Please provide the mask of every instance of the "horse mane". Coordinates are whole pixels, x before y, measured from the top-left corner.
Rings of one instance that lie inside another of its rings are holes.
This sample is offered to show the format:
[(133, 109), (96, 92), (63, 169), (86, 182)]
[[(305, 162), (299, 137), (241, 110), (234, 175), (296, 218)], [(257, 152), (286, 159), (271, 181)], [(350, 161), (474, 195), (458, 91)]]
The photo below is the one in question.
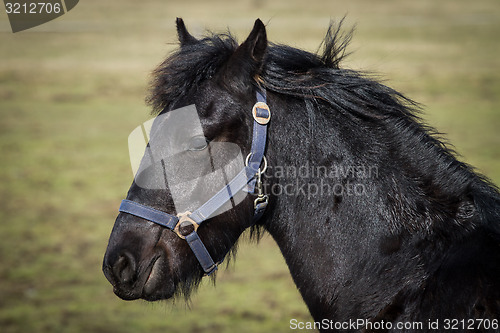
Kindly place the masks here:
[[(341, 20), (339, 24), (331, 23), (322, 44), (322, 51), (315, 54), (289, 46), (270, 43), (268, 47), (258, 82), (252, 84), (262, 84), (269, 92), (304, 100), (310, 123), (319, 106), (328, 106), (331, 112), (336, 112), (344, 121), (354, 125), (360, 124), (388, 136), (385, 140), (386, 146), (399, 153), (401, 161), (385, 161), (389, 167), (392, 162), (403, 168), (408, 178), (416, 181), (418, 188), (405, 188), (405, 192), (418, 191), (417, 195), (426, 199), (424, 219), (419, 221), (415, 216), (422, 212), (422, 204), (404, 195), (390, 199), (398, 202), (399, 210), (392, 213), (393, 225), (401, 224), (400, 220), (411, 221), (404, 228), (410, 231), (430, 229), (430, 221), (442, 221), (442, 230), (449, 229), (448, 223), (450, 219), (464, 230), (472, 230), (483, 224), (496, 234), (500, 236), (500, 195), (497, 188), (485, 178), (477, 173), (468, 165), (457, 160), (456, 155), (435, 130), (424, 123), (419, 116), (420, 106), (397, 91), (382, 84), (368, 75), (349, 69), (341, 68), (340, 64), (348, 54), (346, 50), (351, 39), (353, 30), (344, 34)], [(146, 100), (156, 114), (170, 108), (174, 108), (183, 97), (194, 92), (204, 82), (215, 76), (229, 59), (239, 45), (236, 39), (229, 33), (211, 34), (192, 44), (186, 45), (176, 50), (153, 72), (150, 93)], [(393, 186), (388, 193), (397, 196), (401, 191), (399, 179), (392, 179)], [(406, 214), (405, 218), (401, 218), (401, 214)]]
[(183, 97), (193, 92), (205, 81), (213, 77), (229, 59), (239, 45), (235, 38), (228, 32), (223, 34), (212, 34), (200, 39), (198, 43), (189, 44), (177, 49), (168, 57), (153, 71), (149, 94), (145, 102), (152, 107), (152, 115), (156, 115), (164, 110), (173, 108), (179, 101)]

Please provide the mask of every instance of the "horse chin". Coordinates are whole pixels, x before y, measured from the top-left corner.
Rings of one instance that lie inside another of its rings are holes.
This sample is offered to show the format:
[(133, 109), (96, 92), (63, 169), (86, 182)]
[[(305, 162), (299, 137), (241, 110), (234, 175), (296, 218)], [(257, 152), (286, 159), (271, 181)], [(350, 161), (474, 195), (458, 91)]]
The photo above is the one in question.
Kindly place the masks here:
[(145, 283), (143, 287), (142, 292), (141, 298), (147, 301), (154, 301), (167, 299), (172, 298), (175, 292), (175, 285), (172, 279), (165, 278), (166, 274), (165, 273), (165, 267), (163, 267), (161, 259), (157, 259), (153, 264)]
[(144, 292), (140, 298), (147, 301), (152, 302), (162, 300), (166, 300), (171, 298), (174, 296), (175, 290), (174, 288), (163, 288), (163, 290), (156, 290), (150, 293)]

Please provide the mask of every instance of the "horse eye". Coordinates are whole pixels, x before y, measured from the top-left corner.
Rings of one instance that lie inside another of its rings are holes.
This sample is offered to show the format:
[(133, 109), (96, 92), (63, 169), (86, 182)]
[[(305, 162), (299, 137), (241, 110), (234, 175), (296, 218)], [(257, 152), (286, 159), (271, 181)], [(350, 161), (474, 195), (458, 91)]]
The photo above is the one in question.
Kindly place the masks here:
[(208, 147), (208, 142), (206, 138), (205, 137), (200, 135), (201, 136), (198, 136), (192, 137), (189, 143), (189, 145), (188, 150), (193, 151), (199, 151), (203, 150)]

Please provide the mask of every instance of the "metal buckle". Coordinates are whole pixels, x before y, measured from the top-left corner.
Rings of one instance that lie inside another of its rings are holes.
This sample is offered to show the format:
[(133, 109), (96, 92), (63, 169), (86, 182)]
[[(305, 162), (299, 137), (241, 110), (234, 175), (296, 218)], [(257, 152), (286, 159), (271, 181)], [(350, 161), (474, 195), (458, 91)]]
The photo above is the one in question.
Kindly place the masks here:
[[(269, 107), (266, 103), (262, 102), (256, 102), (252, 109), (252, 113), (254, 120), (258, 123), (262, 125), (265, 125), (269, 123), (271, 117), (271, 113)], [(267, 117), (258, 116), (257, 113), (257, 109), (262, 109), (267, 110), (268, 114)]]
[(209, 269), (209, 271), (204, 273), (204, 276), (209, 276), (218, 270), (219, 263), (214, 263), (214, 265), (212, 265)]
[[(181, 239), (185, 239), (186, 237), (187, 236), (193, 232), (196, 232), (199, 226), (200, 225), (190, 218), (190, 216), (191, 212), (187, 211), (186, 212), (177, 214), (177, 216), (179, 220), (173, 230)], [(190, 223), (193, 227), (193, 231), (186, 235), (182, 234), (179, 229), (183, 223)]]

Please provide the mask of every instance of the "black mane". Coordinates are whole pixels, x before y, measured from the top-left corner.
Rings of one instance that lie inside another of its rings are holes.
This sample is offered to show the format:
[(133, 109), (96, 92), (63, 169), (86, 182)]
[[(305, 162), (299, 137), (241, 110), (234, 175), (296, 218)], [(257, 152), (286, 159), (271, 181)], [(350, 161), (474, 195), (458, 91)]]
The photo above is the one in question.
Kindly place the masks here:
[[(495, 207), (500, 206), (500, 195), (496, 187), (482, 176), (475, 173), (470, 166), (457, 160), (454, 151), (444, 143), (436, 131), (422, 122), (418, 114), (420, 109), (418, 105), (398, 92), (357, 71), (341, 68), (340, 64), (347, 54), (346, 50), (353, 32), (343, 33), (341, 24), (331, 24), (322, 43), (323, 52), (316, 54), (281, 44), (269, 44), (260, 75), (253, 84), (264, 86), (268, 92), (304, 100), (310, 125), (314, 123), (314, 115), (323, 106), (327, 105), (330, 113), (332, 108), (344, 122), (373, 132), (380, 145), (391, 152), (393, 160), (386, 161), (385, 167), (390, 168), (395, 164), (404, 169), (403, 173), (408, 179), (415, 180), (419, 188), (404, 188), (405, 192), (417, 191), (420, 197), (425, 198), (428, 220), (415, 219), (416, 213), (422, 210), (421, 203), (404, 197), (391, 198), (401, 203), (401, 211), (394, 212), (394, 230), (402, 227), (408, 231), (429, 229), (431, 220), (446, 221), (450, 218), (459, 226), (467, 230), (475, 229), (481, 222), (491, 221), (489, 227), (500, 235), (500, 227), (492, 222), (500, 220), (500, 212)], [(182, 97), (194, 92), (201, 83), (212, 78), (227, 62), (238, 46), (236, 39), (229, 33), (208, 35), (196, 43), (183, 46), (170, 55), (154, 72), (148, 102), (156, 114), (175, 105)], [(401, 218), (401, 214), (406, 214), (405, 220), (414, 221), (412, 225), (396, 226)], [(399, 193), (401, 188), (392, 188), (392, 193)], [(359, 156), (370, 163), (370, 156)], [(310, 126), (311, 136), (315, 126)], [(445, 223), (442, 228), (447, 228)]]
[[(343, 34), (342, 21), (338, 24), (331, 24), (322, 43), (323, 49), (322, 53), (315, 54), (285, 45), (270, 43), (261, 75), (262, 83), (268, 90), (287, 95), (326, 102), (341, 112), (347, 112), (361, 116), (373, 116), (373, 112), (384, 110), (384, 114), (377, 115), (384, 118), (393, 112), (397, 114), (402, 112), (409, 117), (415, 118), (415, 103), (394, 90), (367, 78), (359, 72), (340, 68), (340, 64), (347, 55), (346, 50), (352, 37), (352, 31)], [(178, 99), (196, 89), (202, 82), (211, 78), (219, 71), (238, 47), (238, 41), (229, 33), (215, 34), (204, 37), (197, 43), (190, 44), (176, 50), (154, 71), (147, 103), (153, 107), (153, 113), (156, 114), (176, 103)]]
[(157, 114), (172, 107), (184, 96), (194, 91), (199, 87), (201, 83), (211, 78), (220, 70), (237, 48), (238, 44), (235, 38), (229, 33), (225, 34), (214, 34), (201, 39), (198, 43), (187, 45), (174, 51), (171, 55), (156, 68), (153, 73), (153, 79), (150, 84), (150, 93), (146, 101), (153, 109), (152, 113)]

